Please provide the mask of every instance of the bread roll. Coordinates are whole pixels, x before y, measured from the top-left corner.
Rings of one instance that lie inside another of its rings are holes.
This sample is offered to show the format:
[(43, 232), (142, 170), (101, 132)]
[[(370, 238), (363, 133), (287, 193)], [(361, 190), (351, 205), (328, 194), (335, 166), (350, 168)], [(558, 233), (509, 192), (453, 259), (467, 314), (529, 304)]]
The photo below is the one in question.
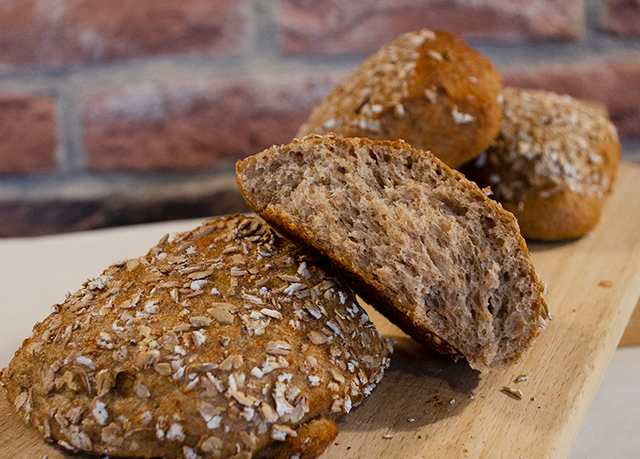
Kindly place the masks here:
[(272, 225), (295, 240), (327, 257), (353, 280), (357, 293), (414, 338), (456, 358), (462, 356), (477, 370), (486, 371), (504, 367), (518, 359), (535, 339), (549, 314), (543, 296), (544, 287), (534, 270), (525, 244), (513, 215), (491, 200), (474, 184), (427, 152), (417, 150), (404, 143), (353, 138), (339, 139), (332, 136), (310, 136), (287, 145), (271, 148), (237, 163), (237, 182), (248, 204)]
[(210, 220), (192, 231), (167, 236), (145, 256), (113, 265), (54, 308), (54, 312), (36, 327), (0, 377), (11, 401), (21, 415), (47, 438), (70, 450), (117, 456), (184, 458), (248, 457), (273, 442), (299, 455), (320, 453), (338, 433), (332, 422), (319, 416), (335, 417), (348, 411), (372, 391), (389, 363), (390, 343), (381, 338), (349, 289), (339, 279), (326, 274), (293, 244), (282, 238), (257, 218), (237, 216)]
[(606, 109), (592, 102), (580, 101), (568, 96), (545, 91), (508, 88), (504, 92), (502, 106), (504, 117), (500, 132), (496, 139), (478, 158), (461, 168), (462, 172), (482, 187), (491, 186), (495, 199), (516, 215), (523, 237), (544, 240), (557, 240), (582, 236), (594, 228), (599, 221), (604, 200), (613, 183), (621, 153), (621, 148), (615, 127), (607, 118)]
[(420, 30), (402, 35), (393, 42), (384, 46), (338, 84), (314, 110), (309, 119), (298, 131), (298, 138), (312, 133), (321, 134), (332, 132), (341, 137), (364, 137), (372, 139), (404, 140), (415, 148), (429, 150), (451, 167), (458, 167), (474, 157), (492, 141), (500, 127), (501, 113), (498, 99), (502, 89), (501, 75), (487, 58), (464, 43), (462, 39), (450, 33), (441, 31)]

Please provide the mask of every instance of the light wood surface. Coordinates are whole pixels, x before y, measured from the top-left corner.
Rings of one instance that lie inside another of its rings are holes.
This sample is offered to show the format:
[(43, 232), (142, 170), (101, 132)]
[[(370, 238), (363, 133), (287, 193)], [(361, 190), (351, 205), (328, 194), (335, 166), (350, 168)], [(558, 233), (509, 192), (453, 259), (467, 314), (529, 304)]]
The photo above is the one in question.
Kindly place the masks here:
[[(321, 458), (512, 458), (534, 459), (566, 457), (606, 369), (640, 296), (640, 167), (623, 164), (612, 196), (607, 200), (602, 221), (592, 234), (577, 241), (548, 244), (530, 244), (536, 269), (549, 288), (547, 300), (555, 317), (533, 348), (520, 363), (504, 371), (483, 375), (473, 371), (462, 361), (455, 364), (433, 354), (407, 337), (375, 312), (370, 314), (381, 332), (398, 340), (390, 369), (379, 386), (365, 403), (339, 421), (340, 435)], [(16, 459), (84, 457), (80, 455), (69, 455), (57, 447), (43, 442), (36, 432), (23, 424), (3, 398), (0, 402), (0, 456)], [(517, 399), (502, 390), (505, 386), (522, 391), (523, 399)], [(528, 381), (514, 382), (519, 375), (528, 375)]]

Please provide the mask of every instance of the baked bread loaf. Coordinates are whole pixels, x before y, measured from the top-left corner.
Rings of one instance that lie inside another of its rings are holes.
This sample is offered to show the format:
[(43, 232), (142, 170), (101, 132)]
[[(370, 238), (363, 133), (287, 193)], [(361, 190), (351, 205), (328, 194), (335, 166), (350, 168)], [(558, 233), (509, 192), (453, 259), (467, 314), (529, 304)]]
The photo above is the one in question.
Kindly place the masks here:
[(271, 148), (237, 163), (237, 182), (248, 204), (266, 220), (284, 234), (327, 257), (353, 280), (355, 290), (367, 301), (414, 338), (456, 358), (462, 356), (477, 370), (485, 371), (504, 367), (517, 359), (532, 343), (549, 314), (543, 296), (544, 287), (535, 273), (525, 244), (513, 215), (491, 200), (474, 184), (427, 152), (414, 149), (404, 142), (374, 141), (358, 138), (340, 139), (330, 136), (307, 136), (288, 145)]
[(343, 79), (313, 111), (309, 119), (300, 129), (297, 136), (302, 137), (309, 134), (324, 134), (332, 132), (341, 137), (363, 137), (373, 139), (404, 140), (415, 148), (428, 150), (451, 167), (458, 167), (474, 157), (494, 139), (500, 128), (501, 112), (498, 99), (502, 89), (501, 75), (489, 60), (466, 44), (462, 39), (450, 33), (441, 31), (420, 30), (402, 35), (393, 42), (384, 46), (351, 74)]
[(582, 236), (595, 227), (600, 218), (603, 202), (613, 183), (621, 153), (621, 148), (615, 127), (608, 119), (605, 109), (597, 104), (577, 100), (568, 96), (545, 91), (505, 88), (502, 105), (504, 115), (500, 133), (492, 144), (473, 161), (461, 168), (462, 173), (482, 187), (491, 186), (495, 199), (516, 215), (523, 237), (544, 240), (557, 240)]
[(10, 399), (20, 414), (44, 435), (68, 449), (115, 456), (182, 458), (248, 457), (273, 441), (302, 458), (306, 453), (319, 454), (338, 433), (332, 421), (318, 417), (345, 414), (371, 392), (389, 363), (390, 343), (379, 335), (347, 286), (318, 267), (297, 246), (281, 237), (259, 219), (235, 216), (210, 220), (192, 231), (167, 236), (145, 256), (113, 265), (55, 308), (54, 312), (36, 327), (0, 377)]

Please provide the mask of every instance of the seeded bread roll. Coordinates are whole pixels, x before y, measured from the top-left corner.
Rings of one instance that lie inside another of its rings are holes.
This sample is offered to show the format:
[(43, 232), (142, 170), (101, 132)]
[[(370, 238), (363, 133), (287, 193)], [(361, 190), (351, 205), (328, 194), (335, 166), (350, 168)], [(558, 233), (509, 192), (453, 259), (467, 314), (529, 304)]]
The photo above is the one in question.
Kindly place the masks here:
[(450, 33), (441, 31), (420, 30), (402, 35), (393, 42), (384, 46), (350, 75), (344, 78), (313, 111), (309, 119), (298, 131), (298, 138), (310, 134), (324, 134), (332, 132), (341, 137), (364, 137), (372, 139), (404, 140), (414, 147), (430, 151), (451, 167), (458, 167), (473, 158), (489, 144), (498, 133), (502, 116), (498, 100), (502, 87), (501, 75), (488, 59), (464, 43), (462, 39)]
[[(272, 451), (295, 451), (302, 457), (308, 444), (311, 454), (319, 454), (338, 434), (333, 422), (318, 416), (337, 416), (348, 411), (370, 393), (389, 364), (390, 342), (381, 338), (350, 290), (336, 278), (327, 275), (293, 244), (282, 238), (257, 218), (235, 217), (210, 220), (192, 231), (167, 236), (145, 256), (114, 265), (68, 298), (34, 330), (0, 377), (18, 412), (44, 435), (68, 449), (115, 456), (186, 458), (248, 457), (273, 441), (283, 446)], [(299, 427), (300, 441), (286, 440), (296, 436)]]
[(473, 368), (483, 371), (504, 367), (519, 358), (532, 343), (549, 313), (542, 296), (544, 288), (534, 270), (525, 244), (513, 215), (491, 200), (474, 184), (427, 152), (416, 150), (404, 142), (376, 141), (355, 138), (339, 139), (332, 136), (310, 136), (284, 146), (271, 148), (237, 163), (237, 181), (248, 204), (275, 227), (292, 238), (329, 258), (354, 281), (358, 293), (411, 336), (457, 358), (463, 355)]
[(504, 92), (502, 105), (504, 116), (500, 133), (493, 143), (473, 161), (461, 168), (463, 173), (483, 187), (491, 186), (496, 200), (516, 215), (523, 236), (530, 239), (557, 240), (582, 236), (595, 227), (600, 218), (604, 199), (609, 192), (613, 183), (621, 153), (621, 148), (615, 127), (608, 119), (605, 109), (599, 105), (544, 91), (507, 88)]

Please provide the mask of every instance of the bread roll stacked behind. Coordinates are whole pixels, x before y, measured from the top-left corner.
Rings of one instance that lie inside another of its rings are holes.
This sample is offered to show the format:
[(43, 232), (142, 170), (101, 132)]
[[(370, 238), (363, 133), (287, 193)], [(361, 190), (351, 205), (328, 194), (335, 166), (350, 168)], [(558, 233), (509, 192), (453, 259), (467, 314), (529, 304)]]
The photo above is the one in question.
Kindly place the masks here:
[(503, 95), (502, 107), (504, 115), (500, 132), (494, 142), (473, 161), (461, 168), (462, 172), (482, 187), (491, 186), (496, 200), (516, 215), (523, 236), (534, 239), (553, 240), (579, 237), (591, 230), (599, 221), (604, 200), (611, 188), (622, 151), (615, 127), (608, 119), (604, 108), (591, 102), (583, 102), (567, 96), (541, 91), (506, 88)]
[(338, 84), (314, 110), (309, 119), (298, 131), (298, 138), (312, 133), (323, 134), (331, 132), (341, 137), (363, 137), (373, 139), (404, 140), (415, 148), (429, 150), (452, 168), (465, 163), (489, 145), (498, 132), (502, 115), (498, 101), (502, 86), (500, 74), (488, 59), (468, 46), (458, 37), (450, 33), (441, 31), (420, 30), (402, 35), (393, 42), (384, 46)]
[(535, 272), (514, 216), (484, 194), (476, 185), (429, 153), (414, 149), (404, 142), (376, 141), (359, 138), (343, 139), (317, 135), (266, 150), (237, 164), (237, 182), (248, 204), (266, 220), (283, 233), (328, 258), (353, 280), (359, 294), (414, 338), (454, 357), (464, 357), (473, 368), (483, 371), (502, 368), (518, 359), (533, 342), (548, 316), (548, 310), (542, 296), (544, 289)]
[(381, 338), (349, 289), (337, 278), (327, 275), (293, 244), (282, 238), (257, 218), (237, 216), (211, 220), (190, 232), (167, 236), (145, 256), (113, 265), (68, 298), (34, 330), (0, 377), (18, 412), (44, 435), (70, 450), (118, 456), (181, 458), (248, 457), (273, 441), (282, 448), (278, 451), (289, 456), (319, 455), (338, 433), (332, 422), (319, 416), (333, 417), (349, 411), (371, 392), (389, 363), (390, 343)]

